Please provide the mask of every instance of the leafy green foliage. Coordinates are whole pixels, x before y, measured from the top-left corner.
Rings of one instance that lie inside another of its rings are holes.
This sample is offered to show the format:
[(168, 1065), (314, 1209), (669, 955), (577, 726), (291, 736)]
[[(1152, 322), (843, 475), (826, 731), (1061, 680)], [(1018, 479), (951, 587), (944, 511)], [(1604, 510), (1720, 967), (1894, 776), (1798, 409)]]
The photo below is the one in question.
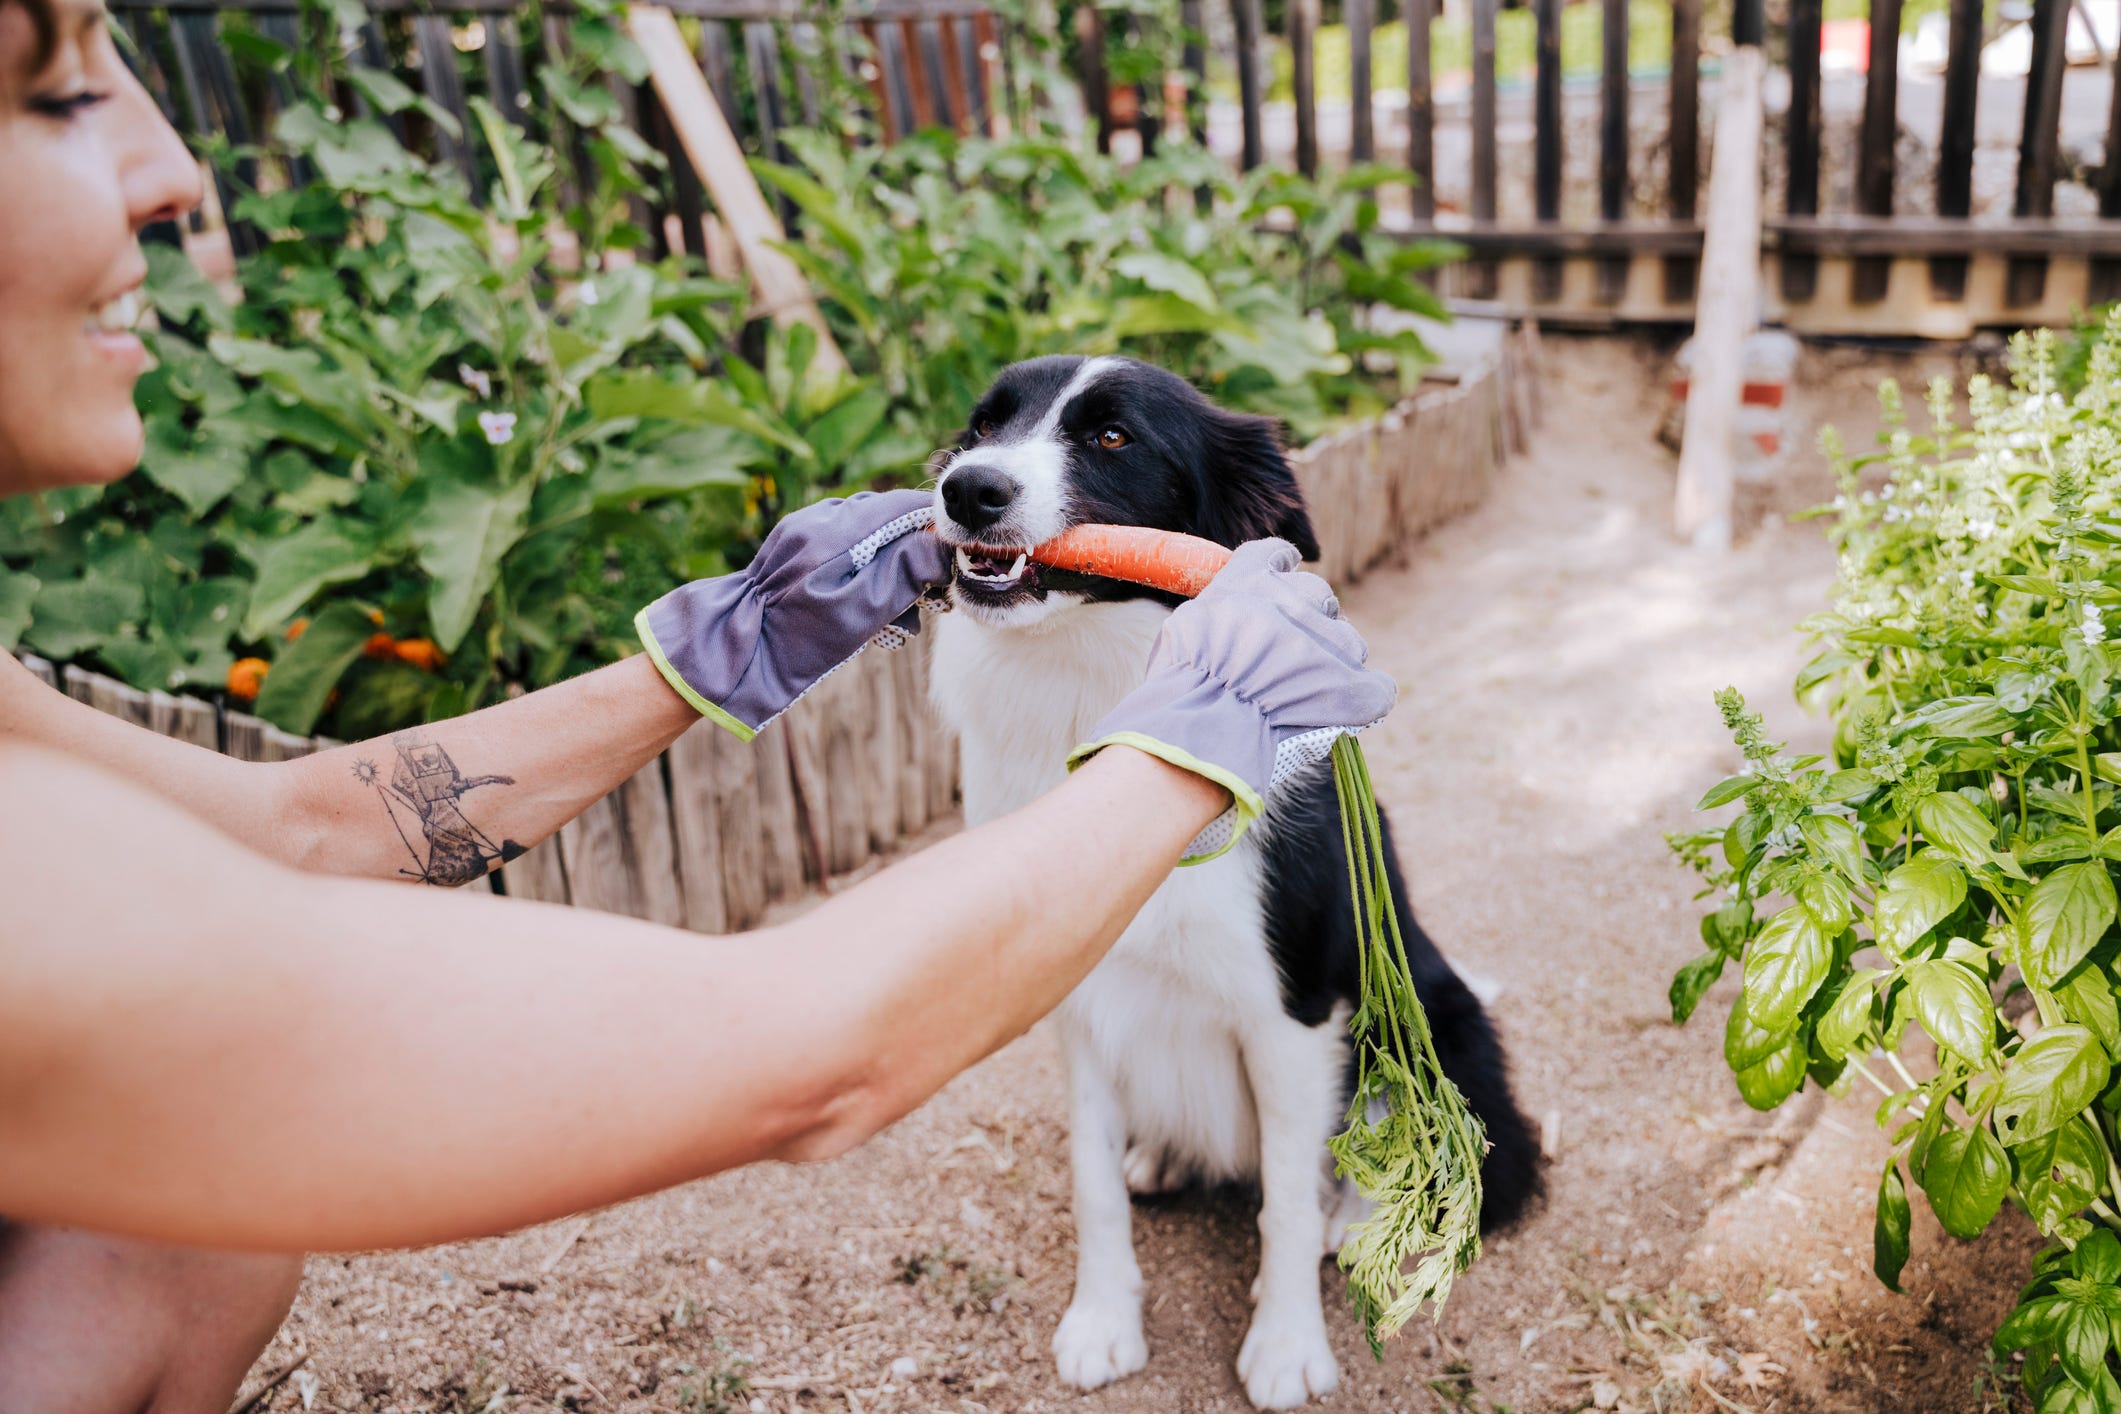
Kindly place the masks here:
[[(1673, 838), (1674, 847), (1707, 878), (1716, 906), (1702, 926), (1711, 951), (1682, 968), (1672, 987), (1674, 1020), (1686, 1020), (1727, 958), (1743, 964), (1743, 988), (1727, 1019), (1725, 1054), (1746, 1101), (1766, 1108), (1813, 1080), (1842, 1088), (1860, 1079), (1877, 1087), (1896, 1151), (1881, 1177), (1874, 1231), (1874, 1269), (1895, 1290), (1909, 1253), (1910, 1218), (1903, 1163), (1948, 1234), (1973, 1239), (2011, 1202), (2055, 1241), (1994, 1342), (1997, 1354), (2026, 1350), (2024, 1384), (2040, 1410), (2121, 1408), (2113, 1335), (2121, 1318), (2121, 1215), (2115, 1208), (2120, 1015), (2114, 978), (2121, 710), (2112, 689), (2121, 661), (2106, 637), (2121, 590), (2121, 317), (2088, 354), (2079, 392), (2058, 392), (2051, 338), (2020, 338), (2012, 388), (1972, 380), (1970, 425), (1958, 425), (1950, 386), (1932, 387), (1928, 432), (1909, 429), (1890, 384), (1882, 455), (1840, 464), (1843, 487), (1834, 507), (1842, 573), (1833, 608), (1805, 623), (1821, 649), (1797, 685), (1829, 706), (1836, 727), (1833, 759), (1786, 759), (1733, 690), (1717, 699), (1749, 767), (1710, 791), (1701, 808), (1742, 807), (1727, 825)], [(1920, 1079), (1898, 1053), (1912, 1028), (1936, 1043), (1934, 1074)]]
[[(1177, 142), (1132, 171), (1041, 135), (987, 142), (932, 131), (897, 146), (848, 144), (837, 56), (814, 56), (834, 132), (786, 131), (795, 164), (756, 167), (803, 215), (792, 252), (815, 286), (852, 369), (821, 356), (815, 330), (751, 319), (746, 288), (706, 278), (684, 259), (646, 260), (628, 201), (662, 178), (660, 157), (624, 125), (605, 78), (640, 82), (645, 61), (602, 0), (568, 10), (569, 60), (533, 76), (538, 100), (517, 124), (476, 100), (466, 130), (478, 200), (454, 166), (433, 167), (399, 145), (382, 118), (410, 111), (454, 132), (458, 124), (389, 73), (364, 67), (325, 3), (303, 11), (297, 50), (229, 20), (222, 35), (240, 65), (298, 77), (298, 94), (358, 93), (374, 117), (297, 100), (256, 150), (207, 152), (225, 172), (252, 158), (266, 176), (234, 206), (264, 237), (223, 291), (171, 249), (150, 248), (154, 367), (137, 389), (147, 436), (139, 473), (116, 486), (0, 503), (0, 644), (105, 670), (142, 689), (218, 693), (238, 658), (271, 663), (256, 709), (288, 730), (358, 737), (472, 709), (632, 652), (632, 614), (674, 584), (743, 564), (779, 516), (825, 494), (918, 481), (1001, 366), (1045, 352), (1130, 352), (1191, 376), (1227, 404), (1285, 418), (1299, 437), (1382, 408), (1416, 377), (1428, 354), (1412, 331), (1384, 329), (1379, 309), (1442, 313), (1418, 276), (1454, 248), (1389, 240), (1376, 229), (1375, 187), (1399, 177), (1375, 167), (1314, 184), (1281, 174), (1232, 179), (1214, 158)], [(417, 665), (372, 650), (375, 635), (433, 643)]]
[(1430, 356), (1408, 320), (1380, 318), (1380, 309), (1442, 319), (1445, 311), (1418, 275), (1458, 254), (1448, 241), (1402, 241), (1379, 230), (1376, 188), (1408, 177), (1384, 166), (1357, 168), (1317, 182), (1263, 168), (1236, 178), (1221, 161), (1181, 139), (1163, 139), (1154, 156), (1131, 168), (1050, 137), (964, 138), (933, 129), (896, 145), (847, 148), (812, 131), (786, 134), (799, 166), (754, 161), (755, 172), (804, 214), (804, 237), (790, 247), (855, 363), (942, 435), (953, 433), (996, 373), (1009, 362), (1050, 353), (1123, 353), (1184, 372), (1225, 405), (1282, 418), (1304, 440), (1339, 420), (1377, 413), (1410, 387)]
[[(630, 43), (594, 4), (570, 16), (576, 70), (547, 67), (538, 80), (554, 105), (528, 125), (570, 140), (542, 146), (480, 103), (469, 134), (483, 188), (477, 203), (454, 168), (433, 168), (401, 146), (378, 118), (350, 118), (311, 96), (289, 104), (257, 157), (266, 173), (307, 165), (307, 186), (267, 181), (235, 202), (264, 244), (236, 267), (237, 299), (227, 299), (174, 250), (150, 248), (154, 367), (137, 389), (147, 437), (139, 475), (106, 491), (70, 492), (0, 505), (0, 637), (58, 659), (90, 663), (143, 688), (215, 692), (238, 656), (271, 660), (256, 710), (289, 730), (381, 731), (479, 705), (593, 667), (629, 648), (628, 620), (640, 603), (688, 574), (713, 571), (761, 527), (745, 496), (773, 450), (720, 408), (600, 410), (602, 384), (659, 370), (706, 371), (708, 348), (734, 342), (744, 291), (636, 258), (623, 203), (641, 182), (615, 109), (585, 113), (569, 96), (601, 91), (601, 68), (623, 68)], [(402, 83), (345, 53), (329, 16), (310, 11), (299, 55), (250, 34), (238, 57), (304, 71), (297, 92), (322, 96), (339, 77), (384, 115), (423, 105)], [(444, 657), (423, 671), (362, 649), (378, 631), (391, 640), (429, 639)], [(588, 154), (577, 171), (562, 152)]]

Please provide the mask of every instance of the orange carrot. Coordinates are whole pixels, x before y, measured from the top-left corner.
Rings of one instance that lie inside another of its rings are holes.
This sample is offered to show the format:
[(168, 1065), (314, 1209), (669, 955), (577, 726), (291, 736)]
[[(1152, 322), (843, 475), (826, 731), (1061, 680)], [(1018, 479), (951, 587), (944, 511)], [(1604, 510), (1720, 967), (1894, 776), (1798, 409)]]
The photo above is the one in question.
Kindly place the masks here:
[(1082, 524), (1029, 551), (1031, 560), (1050, 567), (1124, 580), (1188, 597), (1199, 594), (1230, 559), (1232, 550), (1200, 537), (1142, 527)]

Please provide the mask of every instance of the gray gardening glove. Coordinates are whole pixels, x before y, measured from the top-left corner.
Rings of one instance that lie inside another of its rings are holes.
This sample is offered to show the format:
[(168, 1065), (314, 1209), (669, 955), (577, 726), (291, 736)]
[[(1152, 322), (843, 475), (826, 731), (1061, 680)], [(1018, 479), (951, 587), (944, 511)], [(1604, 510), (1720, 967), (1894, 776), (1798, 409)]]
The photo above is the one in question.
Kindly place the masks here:
[(1091, 739), (1070, 753), (1070, 769), (1107, 745), (1130, 745), (1223, 785), (1233, 795), (1233, 807), (1193, 840), (1182, 863), (1199, 863), (1226, 852), (1262, 812), (1267, 794), (1291, 775), (1326, 758), (1336, 739), (1381, 721), (1396, 700), (1397, 685), (1386, 675), (1363, 668), (1368, 650), (1355, 630), (1338, 617), (1338, 603), (1325, 581), (1297, 570), (1301, 556), (1287, 541), (1267, 540), (1244, 544), (1198, 598), (1177, 608), (1154, 641), (1145, 681), (1092, 729)]
[(877, 640), (895, 647), (918, 629), (920, 596), (950, 579), (951, 551), (927, 529), (933, 518), (932, 492), (902, 490), (823, 501), (784, 518), (767, 537), (754, 560), (744, 571), (682, 585), (639, 612), (636, 630), (665, 680), (700, 712), (747, 742), (820, 680)]

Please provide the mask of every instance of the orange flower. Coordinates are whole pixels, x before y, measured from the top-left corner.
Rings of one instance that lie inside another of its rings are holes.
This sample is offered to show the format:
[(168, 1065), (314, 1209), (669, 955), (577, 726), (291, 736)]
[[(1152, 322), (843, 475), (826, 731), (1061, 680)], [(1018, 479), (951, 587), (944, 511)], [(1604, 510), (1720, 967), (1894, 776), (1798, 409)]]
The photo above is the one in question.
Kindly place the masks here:
[(426, 672), (436, 672), (446, 663), (446, 657), (433, 641), (423, 638), (402, 640), (396, 643), (394, 651), (398, 660)]
[(362, 652), (366, 658), (381, 660), (387, 660), (393, 657), (397, 642), (387, 633), (379, 632), (370, 636), (364, 644)]
[(287, 641), (292, 642), (299, 640), (310, 624), (310, 620), (306, 616), (293, 620), (289, 625), (285, 634)]
[(256, 700), (270, 665), (263, 659), (252, 657), (242, 659), (233, 664), (228, 674), (227, 689), (230, 696), (245, 702)]

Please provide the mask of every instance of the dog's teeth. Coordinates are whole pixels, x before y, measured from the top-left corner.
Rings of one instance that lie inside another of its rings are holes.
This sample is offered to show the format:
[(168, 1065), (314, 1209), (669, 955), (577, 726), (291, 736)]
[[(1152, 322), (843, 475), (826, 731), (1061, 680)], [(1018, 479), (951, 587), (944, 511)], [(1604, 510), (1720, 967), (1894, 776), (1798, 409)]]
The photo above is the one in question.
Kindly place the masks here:
[(1028, 556), (1027, 552), (1020, 551), (1006, 577), (1013, 580), (1020, 577), (1024, 572), (1028, 562)]
[(959, 547), (956, 553), (957, 567), (960, 574), (973, 575), (972, 558), (968, 550), (963, 547)]

